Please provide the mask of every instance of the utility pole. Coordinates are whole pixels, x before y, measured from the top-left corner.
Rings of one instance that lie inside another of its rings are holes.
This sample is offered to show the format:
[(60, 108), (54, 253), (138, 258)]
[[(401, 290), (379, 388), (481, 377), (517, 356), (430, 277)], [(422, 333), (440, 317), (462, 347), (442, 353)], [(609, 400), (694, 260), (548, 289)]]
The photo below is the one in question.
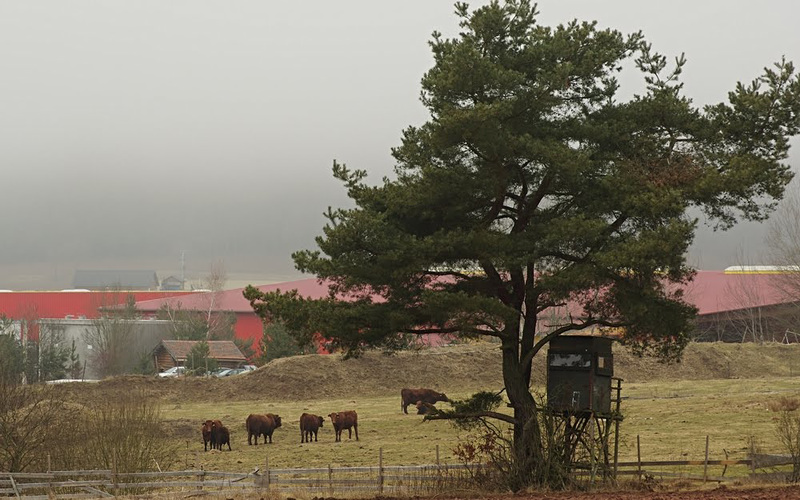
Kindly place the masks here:
[(185, 290), (185, 251), (181, 251), (181, 290)]

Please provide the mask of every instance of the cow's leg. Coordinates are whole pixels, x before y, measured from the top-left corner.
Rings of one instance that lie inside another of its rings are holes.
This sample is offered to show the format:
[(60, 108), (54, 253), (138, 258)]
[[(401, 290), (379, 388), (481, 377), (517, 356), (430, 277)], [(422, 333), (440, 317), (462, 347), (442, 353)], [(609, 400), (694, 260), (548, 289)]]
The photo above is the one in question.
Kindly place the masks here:
[(357, 422), (356, 424), (355, 422), (353, 427), (355, 432), (356, 439), (358, 442), (359, 438), (358, 435)]

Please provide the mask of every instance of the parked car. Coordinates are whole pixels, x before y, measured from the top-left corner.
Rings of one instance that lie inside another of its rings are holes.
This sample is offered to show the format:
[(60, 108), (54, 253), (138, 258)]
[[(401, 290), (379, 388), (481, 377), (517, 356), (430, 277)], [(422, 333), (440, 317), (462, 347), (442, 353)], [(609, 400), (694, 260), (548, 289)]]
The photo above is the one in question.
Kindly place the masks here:
[(186, 372), (185, 366), (176, 366), (159, 373), (158, 374), (159, 377), (176, 377), (184, 375)]
[(225, 377), (250, 372), (258, 368), (254, 365), (244, 365), (237, 368), (223, 368), (219, 369), (212, 373), (213, 376), (218, 377)]
[(213, 372), (211, 375), (215, 377), (224, 377), (229, 376), (235, 374), (235, 369), (227, 368), (222, 368)]

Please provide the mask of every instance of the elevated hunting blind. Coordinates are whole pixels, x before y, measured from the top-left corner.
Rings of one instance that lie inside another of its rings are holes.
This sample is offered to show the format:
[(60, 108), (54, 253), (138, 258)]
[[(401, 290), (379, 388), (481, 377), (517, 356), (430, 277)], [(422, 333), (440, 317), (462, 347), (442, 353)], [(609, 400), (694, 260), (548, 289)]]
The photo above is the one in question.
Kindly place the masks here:
[(608, 416), (611, 412), (611, 389), (613, 370), (612, 339), (592, 336), (559, 336), (550, 341), (548, 355), (547, 398), (549, 407), (553, 410), (572, 413), (591, 413)]

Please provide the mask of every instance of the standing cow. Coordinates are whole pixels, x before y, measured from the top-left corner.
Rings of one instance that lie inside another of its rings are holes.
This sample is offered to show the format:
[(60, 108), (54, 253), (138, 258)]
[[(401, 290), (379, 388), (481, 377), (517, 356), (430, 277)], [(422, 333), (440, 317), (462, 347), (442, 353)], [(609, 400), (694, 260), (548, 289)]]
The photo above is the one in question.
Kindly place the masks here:
[(201, 432), (204, 443), (204, 451), (208, 451), (208, 444), (211, 444), (212, 449), (214, 449), (214, 444), (212, 440), (212, 430), (213, 420), (206, 420), (201, 427)]
[(310, 442), (313, 433), (314, 441), (317, 441), (318, 429), (323, 426), (324, 419), (323, 417), (311, 414), (303, 413), (300, 418), (301, 443)]
[(230, 438), (230, 433), (227, 427), (226, 427), (218, 420), (213, 420), (211, 427), (211, 433), (212, 447), (221, 450), (226, 443), (230, 452), (231, 451)]
[(349, 438), (350, 440), (352, 437), (352, 432), (355, 431), (356, 440), (359, 441), (358, 433), (357, 412), (350, 410), (342, 412), (336, 412), (329, 414), (335, 433), (335, 441), (340, 443), (341, 439), (342, 430), (347, 429)]
[[(275, 429), (281, 427), (281, 417), (270, 413), (265, 415), (255, 414), (250, 414), (246, 420), (246, 426), (248, 434), (248, 445), (258, 445), (259, 436), (264, 435), (264, 444), (267, 444), (267, 438), (269, 438), (269, 443), (272, 443), (272, 436)], [(252, 441), (253, 436), (256, 439)]]
[(414, 405), (418, 402), (433, 404), (439, 401), (446, 402), (450, 401), (448, 397), (443, 393), (438, 392), (431, 389), (426, 389), (422, 388), (416, 389), (403, 388), (401, 391), (401, 408), (404, 413), (408, 414), (407, 409), (408, 405)]

